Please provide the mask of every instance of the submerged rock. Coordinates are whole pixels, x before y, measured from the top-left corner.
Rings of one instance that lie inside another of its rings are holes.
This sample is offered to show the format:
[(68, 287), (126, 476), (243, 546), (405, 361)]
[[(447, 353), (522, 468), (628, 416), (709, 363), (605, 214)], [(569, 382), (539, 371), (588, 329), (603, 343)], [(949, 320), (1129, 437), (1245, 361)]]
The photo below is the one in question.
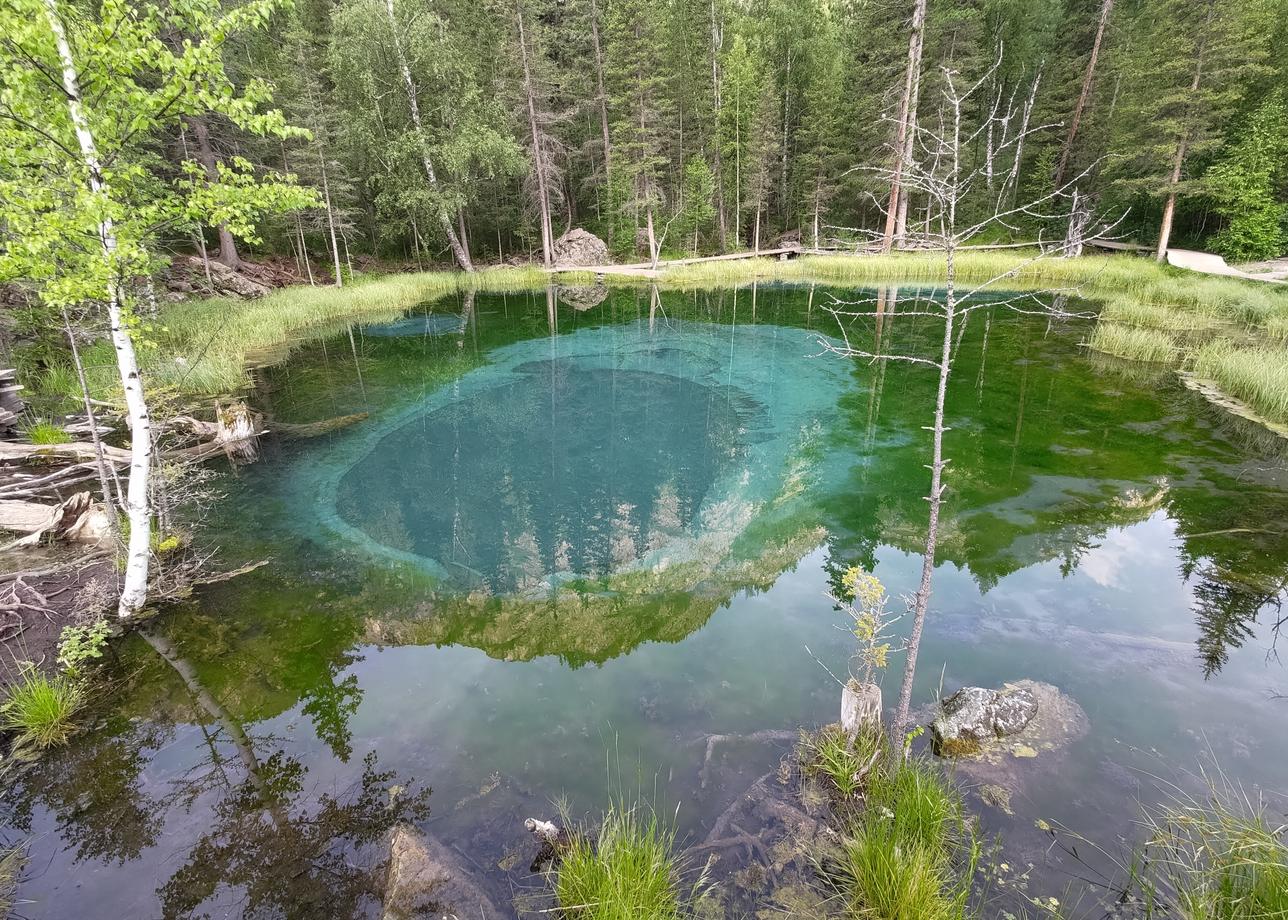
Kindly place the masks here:
[(1017, 734), (1025, 728), (1038, 712), (1038, 700), (1032, 689), (1018, 685), (1005, 685), (1001, 691), (977, 687), (963, 688), (942, 701), (942, 711), (930, 726), (936, 752), (948, 756), (976, 753), (985, 741)]
[(608, 247), (600, 238), (581, 228), (574, 228), (559, 237), (553, 245), (555, 264), (561, 266), (589, 266), (604, 265), (610, 262)]
[(413, 918), (452, 916), (474, 920), (498, 920), (505, 916), (452, 850), (404, 823), (393, 829), (390, 840), (390, 862), (387, 879), (382, 920), (409, 920)]

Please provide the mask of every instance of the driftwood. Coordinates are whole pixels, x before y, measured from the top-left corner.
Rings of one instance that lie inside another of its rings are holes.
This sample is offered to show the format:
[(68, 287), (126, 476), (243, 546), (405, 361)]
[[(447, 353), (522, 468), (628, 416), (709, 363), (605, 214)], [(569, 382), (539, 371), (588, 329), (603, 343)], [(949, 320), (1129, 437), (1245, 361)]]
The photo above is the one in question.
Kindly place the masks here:
[(111, 522), (108, 510), (100, 503), (96, 502), (90, 492), (84, 491), (74, 494), (64, 501), (54, 506), (24, 501), (0, 501), (0, 529), (26, 534), (21, 538), (1, 548), (5, 549), (36, 544), (47, 535), (73, 542), (103, 546), (112, 541)]
[(285, 438), (309, 438), (324, 435), (344, 428), (367, 419), (369, 415), (366, 411), (303, 424), (286, 423), (274, 421), (271, 429)]
[[(80, 461), (93, 461), (97, 458), (94, 446), (87, 442), (73, 442), (61, 444), (40, 445), (20, 442), (0, 441), (0, 461), (16, 461), (21, 462), (33, 459), (68, 458)], [(128, 450), (103, 444), (102, 448), (106, 461), (127, 465), (131, 456)]]

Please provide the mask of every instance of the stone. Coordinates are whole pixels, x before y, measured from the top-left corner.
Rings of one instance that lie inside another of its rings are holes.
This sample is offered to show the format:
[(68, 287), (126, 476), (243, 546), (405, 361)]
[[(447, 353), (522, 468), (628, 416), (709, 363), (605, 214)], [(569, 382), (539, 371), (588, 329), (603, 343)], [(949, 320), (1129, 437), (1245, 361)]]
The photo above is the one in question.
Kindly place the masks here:
[(1001, 691), (978, 687), (963, 688), (942, 701), (940, 714), (930, 726), (936, 752), (949, 757), (976, 753), (984, 742), (1013, 735), (1023, 730), (1038, 712), (1037, 698), (1030, 688), (1007, 685)]
[(390, 838), (390, 858), (381, 920), (409, 920), (413, 918), (454, 916), (464, 920), (498, 920), (506, 916), (451, 849), (406, 824), (401, 824), (394, 828)]
[(554, 263), (560, 267), (592, 266), (609, 264), (610, 260), (608, 248), (604, 241), (588, 231), (581, 228), (573, 228), (561, 236), (554, 242), (553, 249)]

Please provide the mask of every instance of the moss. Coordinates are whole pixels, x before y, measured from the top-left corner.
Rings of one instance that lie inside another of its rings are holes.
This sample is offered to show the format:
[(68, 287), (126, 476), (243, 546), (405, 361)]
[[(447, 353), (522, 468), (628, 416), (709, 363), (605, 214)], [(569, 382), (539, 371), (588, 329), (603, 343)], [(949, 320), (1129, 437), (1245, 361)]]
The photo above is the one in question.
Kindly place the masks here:
[(982, 745), (976, 738), (962, 736), (955, 738), (937, 738), (933, 749), (937, 755), (950, 758), (963, 757), (968, 757), (976, 755), (982, 750)]

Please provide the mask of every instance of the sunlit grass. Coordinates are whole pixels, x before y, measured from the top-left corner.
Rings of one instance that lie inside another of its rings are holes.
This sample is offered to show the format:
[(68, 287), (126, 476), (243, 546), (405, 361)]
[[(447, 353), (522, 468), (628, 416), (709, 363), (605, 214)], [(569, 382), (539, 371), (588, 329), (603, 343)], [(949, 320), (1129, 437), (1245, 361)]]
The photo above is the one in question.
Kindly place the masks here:
[(73, 438), (59, 425), (51, 421), (35, 420), (23, 426), (22, 431), (30, 443), (38, 445), (53, 445), (69, 443)]
[(1228, 342), (1218, 341), (1199, 349), (1194, 361), (1194, 370), (1201, 377), (1212, 380), (1227, 394), (1247, 404), (1257, 411), (1274, 420), (1288, 420), (1288, 348), (1268, 346), (1238, 347)]
[[(469, 289), (484, 291), (509, 291), (542, 288), (550, 277), (539, 268), (498, 268), (467, 275), (460, 272), (434, 272), (399, 274), (360, 279), (343, 288), (298, 285), (277, 290), (262, 298), (246, 301), (229, 298), (193, 300), (171, 306), (163, 312), (156, 337), (158, 345), (144, 352), (149, 376), (154, 383), (191, 395), (227, 393), (248, 385), (247, 361), (259, 352), (286, 346), (304, 337), (321, 337), (342, 331), (354, 322), (390, 322), (418, 304)], [(583, 274), (566, 280), (591, 280)]]
[(851, 741), (838, 725), (825, 727), (816, 733), (804, 733), (797, 748), (803, 772), (807, 775), (825, 777), (844, 799), (852, 798), (864, 787), (864, 774), (874, 766), (875, 758), (883, 744), (883, 737), (879, 730), (861, 732)]
[(0, 730), (16, 732), (18, 745), (30, 745), (41, 750), (66, 743), (77, 728), (73, 718), (84, 701), (84, 690), (78, 682), (64, 675), (49, 677), (41, 673), (35, 666), (28, 664), (22, 668), (16, 680), (6, 691), (5, 701), (0, 706)]
[(555, 887), (557, 899), (564, 916), (595, 920), (674, 920), (682, 915), (684, 900), (681, 888), (680, 870), (674, 855), (675, 831), (650, 810), (614, 805), (606, 813), (596, 841), (575, 833), (559, 865)]
[(1178, 350), (1172, 338), (1164, 332), (1153, 329), (1133, 327), (1102, 321), (1094, 329), (1089, 341), (1090, 347), (1102, 352), (1135, 361), (1159, 363), (1171, 362), (1178, 356)]

